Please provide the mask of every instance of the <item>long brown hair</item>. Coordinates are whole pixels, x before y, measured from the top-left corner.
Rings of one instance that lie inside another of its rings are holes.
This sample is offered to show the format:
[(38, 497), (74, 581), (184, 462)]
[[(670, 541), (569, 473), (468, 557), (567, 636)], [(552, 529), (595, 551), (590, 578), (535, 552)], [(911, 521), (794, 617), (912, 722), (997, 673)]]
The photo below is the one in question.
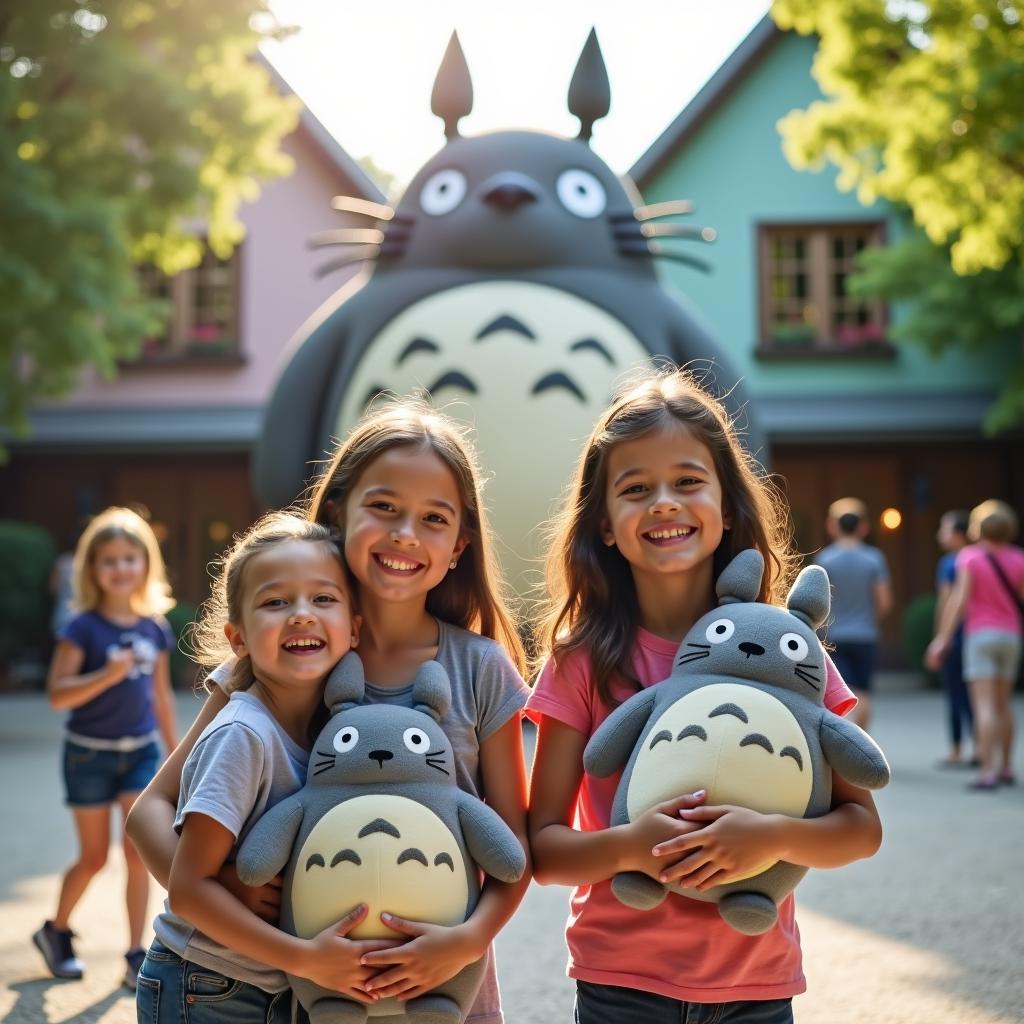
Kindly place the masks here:
[(784, 498), (755, 459), (746, 452), (724, 406), (701, 386), (693, 372), (672, 368), (626, 383), (596, 424), (582, 452), (564, 506), (551, 525), (552, 542), (546, 561), (547, 600), (538, 627), (538, 649), (557, 658), (578, 650), (589, 654), (596, 690), (605, 704), (617, 704), (609, 688), (614, 677), (639, 686), (630, 664), (640, 617), (636, 589), (629, 563), (616, 548), (603, 544), (600, 527), (605, 516), (608, 454), (617, 444), (638, 438), (666, 425), (681, 424), (710, 451), (731, 525), (713, 556), (714, 580), (738, 551), (753, 546), (764, 555), (766, 566), (758, 600), (781, 604), (795, 567)]
[(305, 507), (309, 519), (335, 527), (344, 533), (344, 504), (359, 478), (372, 461), (391, 448), (405, 447), (434, 452), (453, 473), (462, 503), (461, 534), (469, 542), (458, 563), (427, 595), (426, 610), (443, 621), (501, 642), (520, 672), (526, 667), (522, 642), (510, 611), (487, 520), (472, 443), (458, 423), (417, 397), (392, 400), (366, 415), (337, 448), (325, 470), (312, 485)]
[[(348, 581), (349, 576), (340, 547), (340, 539), (325, 526), (308, 520), (299, 510), (290, 510), (267, 513), (234, 541), (217, 565), (217, 571), (210, 598), (204, 603), (200, 618), (187, 632), (186, 646), (196, 663), (211, 669), (234, 657), (233, 652), (224, 632), (225, 623), (240, 624), (244, 596), (245, 569), (255, 556), (282, 542), (299, 541), (321, 544), (341, 565)], [(246, 655), (235, 662), (225, 689), (229, 692), (250, 687), (254, 679), (250, 658)]]

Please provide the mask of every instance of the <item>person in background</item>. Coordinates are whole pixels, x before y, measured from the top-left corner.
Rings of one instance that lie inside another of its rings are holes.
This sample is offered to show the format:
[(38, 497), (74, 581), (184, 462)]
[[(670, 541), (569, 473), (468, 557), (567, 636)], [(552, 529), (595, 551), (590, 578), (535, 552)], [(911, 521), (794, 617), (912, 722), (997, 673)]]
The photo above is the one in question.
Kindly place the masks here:
[[(953, 635), (949, 649), (943, 658), (939, 671), (947, 701), (948, 719), (951, 746), (948, 756), (938, 763), (940, 767), (964, 767), (979, 764), (976, 759), (964, 754), (964, 735), (973, 731), (973, 715), (963, 671), (963, 630), (961, 625)], [(936, 540), (944, 553), (938, 563), (936, 573), (936, 600), (934, 630), (938, 632), (943, 613), (954, 587), (957, 554), (968, 544), (967, 535), (969, 516), (967, 510), (952, 510), (942, 514)]]
[(926, 665), (936, 671), (949, 649), (958, 626), (964, 622), (964, 676), (968, 683), (974, 713), (981, 773), (969, 788), (984, 791), (1015, 783), (1012, 762), (1014, 734), (1012, 690), (1019, 671), (1024, 620), (1024, 550), (1012, 543), (1018, 532), (1018, 517), (1006, 503), (993, 499), (976, 506), (969, 516), (968, 538), (972, 542), (957, 555), (955, 585), (943, 612), (939, 629), (926, 654)]
[(827, 531), (834, 542), (818, 554), (816, 562), (826, 570), (832, 587), (832, 616), (827, 628), (827, 639), (834, 647), (832, 656), (841, 675), (857, 696), (859, 703), (851, 713), (850, 719), (866, 731), (870, 725), (872, 681), (877, 662), (880, 621), (891, 611), (892, 599), (889, 572), (884, 553), (864, 542), (869, 526), (866, 506), (857, 498), (844, 498), (833, 502), (828, 511)]

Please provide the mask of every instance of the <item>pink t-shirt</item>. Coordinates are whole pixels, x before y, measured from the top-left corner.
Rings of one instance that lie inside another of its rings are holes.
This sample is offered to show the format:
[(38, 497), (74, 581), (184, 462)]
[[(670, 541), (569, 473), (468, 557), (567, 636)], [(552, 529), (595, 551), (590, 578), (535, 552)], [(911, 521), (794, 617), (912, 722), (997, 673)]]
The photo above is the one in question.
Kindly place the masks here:
[(988, 550), (997, 561), (1007, 579), (1019, 595), (1024, 581), (1024, 550), (1014, 545), (987, 548), (980, 544), (965, 546), (957, 555), (955, 566), (957, 574), (964, 572), (970, 577), (970, 588), (965, 611), (964, 630), (967, 635), (986, 629), (1004, 630), (1019, 635), (1022, 631), (1021, 617), (1015, 603), (998, 577), (986, 554)]
[[(617, 902), (607, 881), (578, 887), (572, 892), (566, 935), (569, 948), (568, 976), (585, 981), (648, 991), (683, 1001), (705, 1003), (788, 998), (806, 990), (792, 895), (781, 904), (777, 926), (760, 936), (746, 936), (734, 930), (720, 918), (716, 904), (670, 897), (654, 910), (640, 913)], [(589, 657), (579, 651), (562, 658), (557, 670), (552, 659), (542, 671), (526, 708), (533, 718), (546, 714), (590, 737), (612, 710), (600, 700), (591, 682)], [(601, 779), (584, 774), (577, 801), (577, 827), (584, 832), (606, 829), (621, 773)], [(669, 676), (678, 644), (639, 629), (632, 669), (645, 688)], [(845, 714), (858, 702), (828, 658), (825, 705), (838, 714)], [(625, 687), (615, 695), (625, 700), (632, 692)]]

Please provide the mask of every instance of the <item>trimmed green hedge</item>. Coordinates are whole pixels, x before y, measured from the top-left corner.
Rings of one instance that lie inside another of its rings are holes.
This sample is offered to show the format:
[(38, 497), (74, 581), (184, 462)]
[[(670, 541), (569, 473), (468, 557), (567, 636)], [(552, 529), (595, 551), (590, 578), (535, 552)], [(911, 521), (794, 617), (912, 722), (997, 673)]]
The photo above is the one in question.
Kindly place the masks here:
[(186, 629), (196, 618), (199, 608), (186, 602), (180, 602), (165, 615), (175, 636), (176, 644), (170, 653), (170, 668), (172, 683), (176, 688), (190, 688), (194, 685), (196, 668), (192, 661), (181, 649), (181, 636)]
[(48, 531), (34, 524), (0, 519), (0, 668), (5, 668), (22, 656), (34, 654), (43, 659), (50, 648), (50, 623), (52, 600), (49, 590), (49, 578), (57, 553), (54, 542)]
[[(915, 670), (924, 671), (923, 662), (925, 652), (934, 634), (934, 621), (936, 598), (934, 593), (920, 595), (914, 598), (905, 609), (902, 620), (902, 629), (904, 652), (910, 668)], [(936, 676), (928, 673), (933, 684), (938, 685)]]

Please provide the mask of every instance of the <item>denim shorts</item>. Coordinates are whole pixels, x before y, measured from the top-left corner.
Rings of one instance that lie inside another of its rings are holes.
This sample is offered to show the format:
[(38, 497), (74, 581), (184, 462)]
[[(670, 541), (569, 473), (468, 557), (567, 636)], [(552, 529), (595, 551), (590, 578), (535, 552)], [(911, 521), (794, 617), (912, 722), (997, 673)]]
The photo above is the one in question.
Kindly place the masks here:
[(791, 998), (714, 1003), (694, 1003), (635, 989), (591, 983), (577, 980), (577, 993), (574, 1014), (575, 1024), (678, 1024), (792, 1024), (794, 1019)]
[(155, 775), (159, 762), (160, 746), (154, 741), (133, 751), (100, 750), (81, 745), (71, 740), (64, 740), (63, 771), (66, 793), (66, 803), (70, 806), (86, 807), (109, 805), (120, 795), (141, 792)]
[(1020, 666), (1022, 642), (1019, 634), (1008, 630), (994, 629), (981, 629), (965, 636), (963, 652), (963, 675), (967, 681), (995, 679), (1012, 682), (1016, 680)]
[(291, 1017), (291, 991), (269, 993), (253, 985), (227, 977), (212, 969), (186, 961), (155, 939), (140, 969), (136, 994), (137, 1024), (289, 1024)]

